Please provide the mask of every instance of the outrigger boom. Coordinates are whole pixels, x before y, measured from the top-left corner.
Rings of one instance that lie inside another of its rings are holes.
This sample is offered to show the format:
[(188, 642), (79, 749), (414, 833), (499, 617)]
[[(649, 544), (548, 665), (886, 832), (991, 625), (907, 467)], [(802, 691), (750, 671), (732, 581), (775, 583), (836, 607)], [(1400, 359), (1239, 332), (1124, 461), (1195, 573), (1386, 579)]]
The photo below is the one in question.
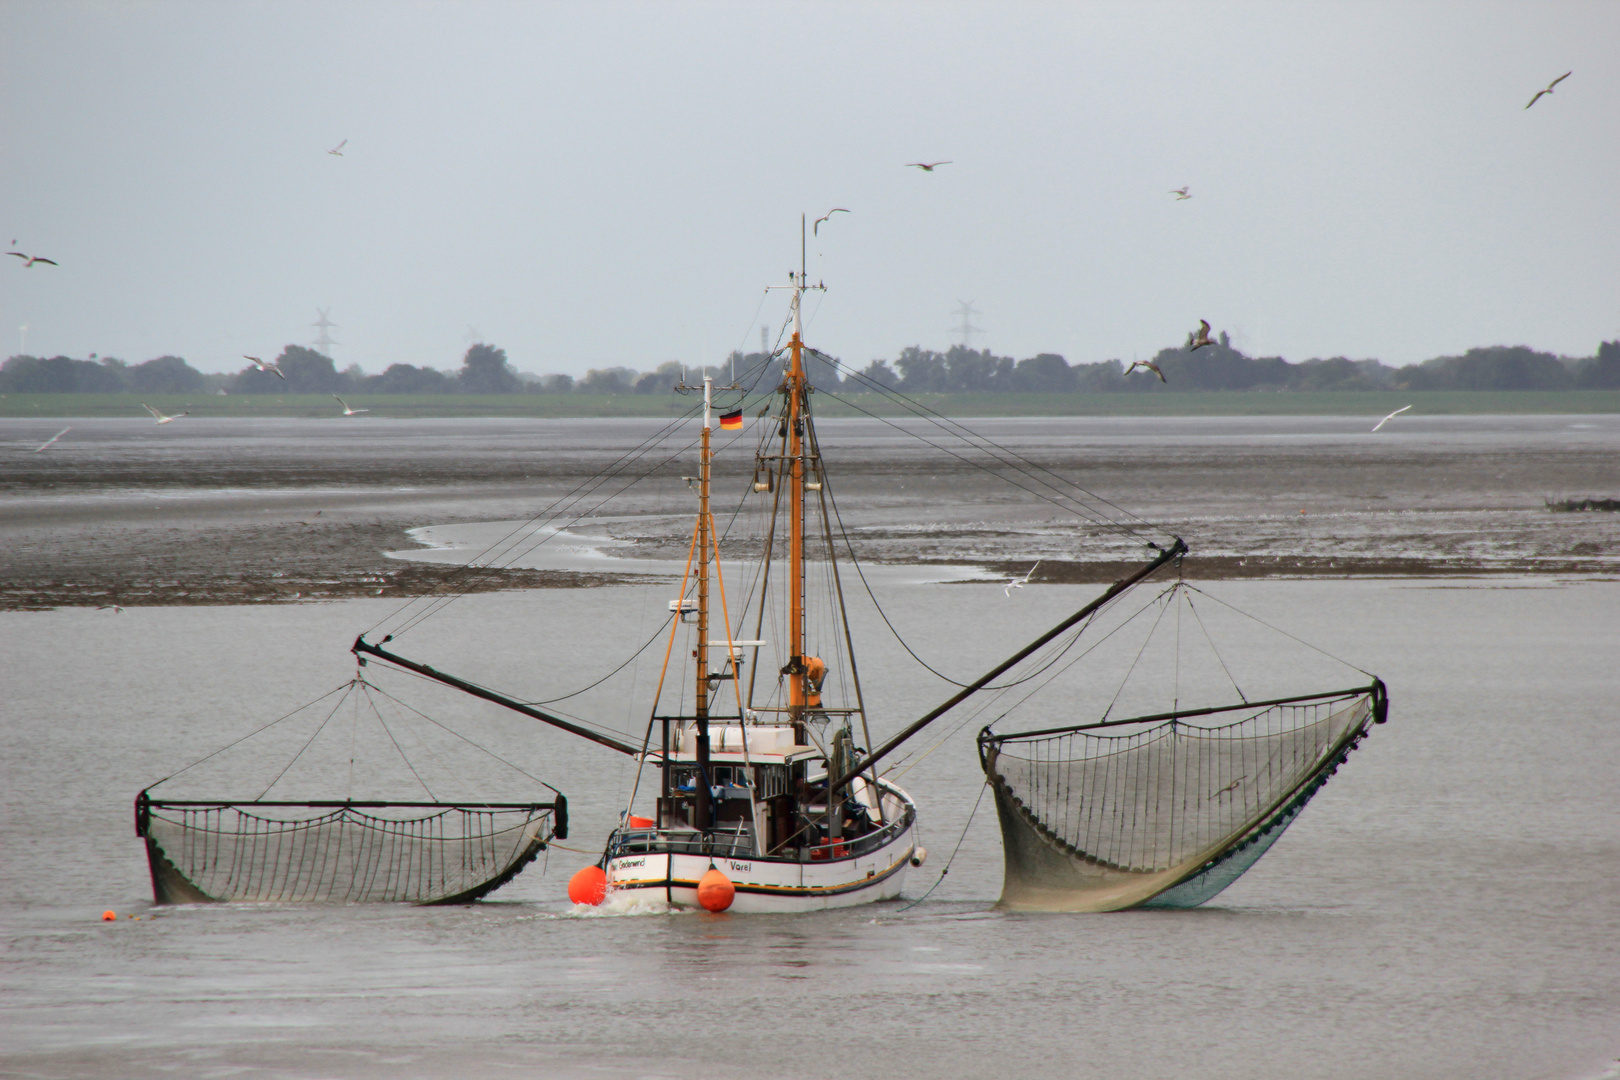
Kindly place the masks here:
[(362, 633), (356, 640), (351, 650), (356, 655), (364, 654), (371, 655), (402, 668), (564, 730), (631, 756), (639, 756), (641, 752), (639, 748), (593, 730), (563, 719), (501, 694), (391, 653), (376, 645), (366, 642)]

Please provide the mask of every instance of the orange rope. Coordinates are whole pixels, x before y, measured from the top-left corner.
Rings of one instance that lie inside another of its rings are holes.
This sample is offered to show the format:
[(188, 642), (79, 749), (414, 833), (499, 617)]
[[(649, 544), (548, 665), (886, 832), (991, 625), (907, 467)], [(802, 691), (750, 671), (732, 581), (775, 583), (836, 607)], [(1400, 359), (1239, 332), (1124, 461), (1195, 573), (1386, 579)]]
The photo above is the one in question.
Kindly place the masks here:
[(744, 716), (740, 692), (740, 681), (738, 677), (735, 648), (732, 644), (734, 637), (729, 621), (729, 611), (726, 605), (717, 536), (712, 513), (710, 513), (710, 531), (718, 589), (727, 638), (728, 662), (731, 662), (734, 688), (739, 711), (739, 724)]
[(680, 592), (677, 599), (676, 617), (672, 622), (671, 636), (668, 643), (654, 700), (653, 708), (656, 713), (667, 674), (668, 664), (672, 654), (674, 639), (681, 621), (680, 600), (684, 599), (692, 563), (696, 548), (700, 523), (695, 521), (694, 530), (687, 560), (684, 568)]

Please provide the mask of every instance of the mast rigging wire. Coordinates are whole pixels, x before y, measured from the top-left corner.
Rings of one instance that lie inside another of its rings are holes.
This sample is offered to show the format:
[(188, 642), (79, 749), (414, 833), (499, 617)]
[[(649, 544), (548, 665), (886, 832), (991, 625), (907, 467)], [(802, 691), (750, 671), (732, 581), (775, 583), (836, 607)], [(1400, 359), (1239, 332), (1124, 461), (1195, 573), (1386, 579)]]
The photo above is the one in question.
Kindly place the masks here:
[[(1129, 518), (1168, 535), (1173, 531), (1160, 524), (1148, 520), (1085, 488), (1076, 482), (1012, 450), (911, 398), (895, 388), (889, 387), (817, 350), (806, 348), (811, 354), (878, 393), (894, 400), (908, 411), (968, 444), (991, 455), (1004, 454), (1028, 468), (1016, 466), (1002, 459), (1002, 463), (1028, 476), (1064, 497), (1079, 502), (1074, 496), (1064, 493), (1050, 481), (1040, 480), (1033, 473), (1042, 473)], [(1140, 538), (1141, 533), (1122, 523), (1109, 521), (1105, 514), (1086, 508), (1113, 526)], [(859, 407), (835, 394), (835, 398), (855, 408)], [(862, 409), (868, 415), (878, 419), (884, 419)]]

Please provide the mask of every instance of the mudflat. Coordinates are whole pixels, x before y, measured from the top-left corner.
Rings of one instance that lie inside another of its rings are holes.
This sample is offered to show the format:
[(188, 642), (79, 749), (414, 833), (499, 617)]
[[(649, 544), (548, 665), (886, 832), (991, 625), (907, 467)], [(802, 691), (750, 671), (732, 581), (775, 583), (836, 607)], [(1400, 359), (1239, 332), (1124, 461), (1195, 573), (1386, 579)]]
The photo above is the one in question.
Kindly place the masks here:
[[(828, 496), (857, 558), (876, 563), (940, 563), (1022, 576), (1038, 558), (1034, 582), (1108, 581), (1151, 554), (1145, 541), (1175, 532), (1192, 547), (1183, 572), (1196, 577), (1599, 575), (1620, 574), (1620, 516), (1599, 510), (1559, 511), (1559, 500), (1604, 500), (1620, 495), (1620, 415), (1408, 416), (1373, 434), (1371, 417), (1151, 417), (997, 418), (936, 425), (922, 420), (828, 419), (818, 425), (829, 475)], [(410, 529), (509, 521), (509, 532), (544, 525), (604, 535), (638, 556), (684, 556), (696, 500), (683, 477), (695, 472), (696, 422), (591, 418), (326, 419), (189, 417), (168, 425), (125, 419), (0, 419), (0, 609), (40, 609), (66, 605), (227, 604), (536, 587), (595, 587), (632, 579), (608, 550), (593, 571), (500, 565), (475, 569), (408, 557), (422, 547)], [(751, 548), (764, 534), (768, 496), (752, 493), (755, 450), (774, 432), (752, 416), (745, 431), (717, 437), (716, 506), (732, 544)], [(72, 429), (49, 448), (33, 451), (65, 425)]]

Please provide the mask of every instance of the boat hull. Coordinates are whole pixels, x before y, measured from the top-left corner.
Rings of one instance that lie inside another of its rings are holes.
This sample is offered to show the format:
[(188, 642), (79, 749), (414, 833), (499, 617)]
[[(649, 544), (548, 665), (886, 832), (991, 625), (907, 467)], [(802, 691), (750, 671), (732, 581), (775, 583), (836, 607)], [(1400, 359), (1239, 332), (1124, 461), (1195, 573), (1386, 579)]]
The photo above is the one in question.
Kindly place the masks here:
[(608, 859), (606, 866), (610, 902), (654, 902), (682, 908), (699, 908), (697, 883), (711, 867), (719, 869), (732, 882), (736, 894), (729, 910), (740, 913), (787, 913), (835, 909), (898, 898), (904, 885), (905, 875), (917, 853), (913, 826), (907, 826), (880, 847), (853, 857), (808, 861), (652, 852), (629, 854)]

